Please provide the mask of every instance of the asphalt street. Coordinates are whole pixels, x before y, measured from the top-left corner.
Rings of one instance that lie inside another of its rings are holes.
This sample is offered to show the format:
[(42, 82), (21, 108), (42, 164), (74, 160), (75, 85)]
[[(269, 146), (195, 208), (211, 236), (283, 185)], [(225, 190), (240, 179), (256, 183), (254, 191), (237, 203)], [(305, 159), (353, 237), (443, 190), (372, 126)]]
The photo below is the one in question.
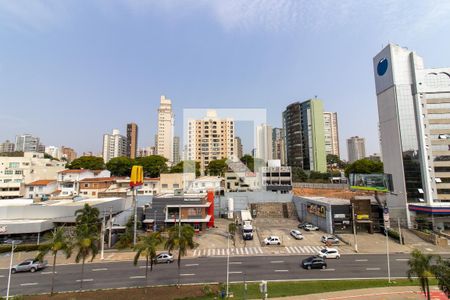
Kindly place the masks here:
[[(304, 280), (327, 279), (374, 278), (388, 278), (386, 255), (377, 254), (369, 255), (350, 254), (352, 255), (342, 255), (340, 259), (327, 259), (328, 268), (324, 270), (306, 270), (300, 267), (301, 260), (309, 256), (266, 256), (230, 257), (229, 276), (231, 282), (270, 280)], [(176, 262), (169, 264), (157, 264), (149, 274), (147, 282), (145, 278), (145, 261), (143, 260), (136, 267), (129, 261), (123, 262), (86, 263), (82, 290), (109, 288), (114, 288), (178, 284), (178, 270)], [(226, 282), (226, 257), (206, 257), (202, 258), (190, 258), (182, 259), (179, 279), (181, 284), (222, 282)], [(50, 292), (51, 282), (51, 265), (45, 269), (34, 273), (17, 273), (12, 275), (10, 295), (45, 293)], [(80, 290), (81, 264), (56, 266), (55, 291), (73, 291)], [(390, 254), (390, 261), (391, 277), (406, 277), (408, 255), (398, 254)], [(0, 274), (0, 295), (6, 295), (8, 269), (1, 269)]]

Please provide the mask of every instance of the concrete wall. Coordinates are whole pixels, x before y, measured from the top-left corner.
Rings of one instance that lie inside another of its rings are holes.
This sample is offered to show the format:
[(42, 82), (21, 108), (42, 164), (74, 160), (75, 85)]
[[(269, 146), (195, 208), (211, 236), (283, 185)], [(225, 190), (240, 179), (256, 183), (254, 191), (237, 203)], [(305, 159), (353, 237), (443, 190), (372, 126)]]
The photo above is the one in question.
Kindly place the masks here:
[(292, 202), (288, 203), (255, 203), (250, 205), (252, 214), (254, 209), (256, 213), (256, 217), (269, 218), (283, 218), (285, 217), (284, 213), (283, 206), (286, 205), (288, 215), (286, 216), (289, 218), (293, 217), (297, 217), (297, 213), (295, 205)]
[[(304, 222), (308, 222), (317, 226), (322, 230), (328, 233), (333, 233), (332, 222), (332, 214), (331, 205), (329, 204), (318, 201), (315, 201), (312, 199), (294, 196), (293, 198), (293, 202), (296, 208), (299, 219)], [(326, 214), (325, 218), (312, 214), (307, 211), (307, 203), (311, 203), (321, 205), (326, 207)]]

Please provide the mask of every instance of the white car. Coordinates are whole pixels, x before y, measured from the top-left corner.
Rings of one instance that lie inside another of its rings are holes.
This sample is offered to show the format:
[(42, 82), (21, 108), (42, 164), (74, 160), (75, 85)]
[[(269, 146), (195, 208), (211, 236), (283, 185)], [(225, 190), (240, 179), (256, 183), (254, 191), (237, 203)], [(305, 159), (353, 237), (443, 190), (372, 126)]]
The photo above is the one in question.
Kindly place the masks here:
[(330, 259), (339, 259), (340, 257), (339, 251), (337, 249), (333, 248), (323, 248), (318, 254), (318, 256), (323, 258)]
[(329, 242), (333, 244), (339, 244), (339, 242), (340, 242), (338, 238), (334, 236), (322, 236), (321, 241), (321, 242), (326, 244), (327, 243)]
[(290, 235), (294, 237), (295, 239), (302, 240), (303, 238), (303, 236), (299, 230), (291, 230), (290, 233)]
[(281, 241), (279, 237), (275, 236), (270, 236), (266, 238), (265, 238), (263, 242), (264, 242), (265, 245), (281, 245)]
[(315, 231), (320, 229), (318, 227), (311, 224), (306, 224), (308, 225), (305, 225), (304, 229), (307, 231)]

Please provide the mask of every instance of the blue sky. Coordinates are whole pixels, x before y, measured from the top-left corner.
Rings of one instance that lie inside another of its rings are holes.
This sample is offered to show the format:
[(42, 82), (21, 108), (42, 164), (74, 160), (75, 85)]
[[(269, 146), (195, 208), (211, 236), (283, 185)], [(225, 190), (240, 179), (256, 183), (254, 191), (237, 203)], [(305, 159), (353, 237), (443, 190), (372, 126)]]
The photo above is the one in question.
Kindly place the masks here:
[(39, 136), (45, 145), (64, 145), (74, 147), (79, 153), (86, 151), (101, 152), (102, 134), (118, 127), (124, 134), (126, 123), (133, 121), (139, 125), (141, 146), (153, 145), (159, 97), (162, 93), (173, 101), (176, 117), (176, 132), (181, 135), (183, 108), (266, 108), (268, 121), (272, 126), (281, 126), (281, 113), (289, 103), (317, 96), (324, 100), (326, 111), (338, 111), (340, 133), (341, 157), (346, 158), (346, 138), (355, 135), (366, 136), (368, 153), (378, 152), (377, 110), (371, 59), (389, 41), (414, 50), (424, 58), (427, 67), (450, 67), (450, 1), (346, 1), (303, 1), (299, 0), (241, 1), (184, 0), (180, 1), (96, 0), (50, 0), (46, 1), (0, 0), (0, 140), (14, 139), (14, 135), (27, 132)]

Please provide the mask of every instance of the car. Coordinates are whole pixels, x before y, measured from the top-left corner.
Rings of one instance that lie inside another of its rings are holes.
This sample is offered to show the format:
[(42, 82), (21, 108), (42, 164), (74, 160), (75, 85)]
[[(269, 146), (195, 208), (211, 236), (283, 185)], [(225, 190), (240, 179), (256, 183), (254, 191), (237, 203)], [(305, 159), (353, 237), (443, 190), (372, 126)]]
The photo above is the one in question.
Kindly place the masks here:
[(334, 248), (323, 248), (318, 254), (319, 257), (329, 259), (338, 259), (340, 258), (340, 254), (338, 250)]
[(281, 245), (281, 241), (279, 237), (275, 236), (270, 236), (266, 238), (265, 238), (263, 242), (264, 242), (265, 245)]
[(316, 226), (311, 224), (306, 224), (304, 228), (306, 231), (314, 231), (319, 230), (319, 227)]
[(323, 258), (316, 256), (312, 256), (302, 260), (301, 264), (301, 268), (302, 267), (309, 270), (312, 269), (325, 269), (327, 268), (327, 264), (324, 258)]
[(326, 235), (322, 236), (321, 241), (323, 243), (339, 244), (340, 240), (337, 237), (333, 236), (324, 236)]
[(303, 238), (303, 236), (299, 230), (291, 230), (290, 233), (290, 235), (294, 237), (295, 239), (302, 240)]
[(155, 257), (154, 262), (158, 264), (159, 263), (172, 263), (174, 261), (173, 256), (172, 254), (168, 253), (160, 253)]
[(304, 222), (301, 223), (297, 225), (299, 226), (296, 226), (300, 229), (304, 228), (305, 226), (309, 224), (310, 223)]
[(44, 269), (47, 265), (47, 261), (42, 262), (38, 260), (34, 259), (28, 259), (19, 264), (12, 266), (11, 271), (12, 275), (13, 274), (17, 272), (29, 272), (33, 273), (41, 269)]

